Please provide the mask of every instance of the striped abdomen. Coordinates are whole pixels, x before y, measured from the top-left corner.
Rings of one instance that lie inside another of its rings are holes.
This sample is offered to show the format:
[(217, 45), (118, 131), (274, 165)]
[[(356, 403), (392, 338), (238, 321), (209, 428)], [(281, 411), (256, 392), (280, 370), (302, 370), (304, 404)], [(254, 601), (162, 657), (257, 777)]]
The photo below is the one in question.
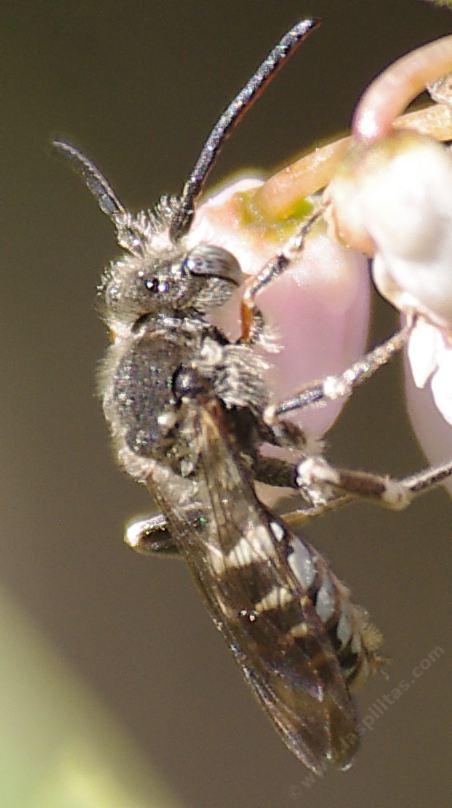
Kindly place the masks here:
[(288, 553), (288, 562), (300, 583), (306, 589), (319, 617), (327, 630), (338, 657), (344, 677), (349, 685), (361, 683), (366, 680), (370, 672), (378, 666), (380, 658), (377, 652), (382, 643), (382, 636), (379, 630), (369, 622), (367, 612), (361, 607), (353, 603), (350, 598), (350, 591), (336, 576), (327, 562), (310, 544), (299, 538), (293, 536)]

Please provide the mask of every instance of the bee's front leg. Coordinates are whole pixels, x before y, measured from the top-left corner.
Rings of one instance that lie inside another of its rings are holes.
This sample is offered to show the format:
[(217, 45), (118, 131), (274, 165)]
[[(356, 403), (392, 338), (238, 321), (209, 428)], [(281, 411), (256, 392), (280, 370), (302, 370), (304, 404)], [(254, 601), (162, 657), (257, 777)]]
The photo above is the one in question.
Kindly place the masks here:
[(269, 424), (273, 424), (278, 417), (293, 411), (298, 411), (312, 405), (317, 405), (342, 398), (344, 399), (351, 395), (354, 390), (373, 375), (380, 368), (387, 364), (389, 360), (401, 350), (406, 344), (414, 324), (415, 316), (409, 316), (406, 324), (390, 338), (369, 352), (341, 373), (327, 377), (306, 385), (297, 393), (290, 398), (268, 406), (264, 414), (264, 420)]
[(172, 538), (166, 518), (163, 514), (158, 514), (143, 519), (139, 519), (129, 523), (126, 528), (124, 536), (124, 540), (127, 545), (137, 552), (144, 555), (158, 555), (166, 557), (180, 557), (178, 549)]

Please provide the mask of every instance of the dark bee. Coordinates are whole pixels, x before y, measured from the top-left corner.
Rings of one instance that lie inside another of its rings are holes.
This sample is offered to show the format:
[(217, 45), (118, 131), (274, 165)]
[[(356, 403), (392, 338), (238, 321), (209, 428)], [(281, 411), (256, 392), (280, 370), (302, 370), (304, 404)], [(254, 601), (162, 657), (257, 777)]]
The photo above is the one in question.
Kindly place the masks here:
[[(243, 300), (243, 334), (233, 343), (206, 318), (211, 310), (224, 304), (245, 278), (233, 254), (213, 244), (201, 243), (189, 249), (185, 241), (205, 179), (227, 135), (282, 64), (318, 23), (308, 19), (294, 26), (276, 46), (216, 123), (180, 196), (161, 198), (154, 210), (132, 215), (126, 210), (98, 169), (72, 145), (56, 140), (55, 147), (69, 158), (117, 229), (117, 241), (126, 252), (105, 271), (100, 288), (102, 314), (114, 338), (100, 374), (103, 405), (121, 465), (148, 488), (163, 513), (128, 527), (126, 541), (141, 551), (176, 554), (186, 559), (216, 626), (224, 636), (245, 677), (294, 754), (317, 773), (327, 761), (341, 768), (349, 767), (358, 746), (357, 716), (349, 688), (366, 677), (379, 661), (380, 633), (369, 624), (365, 612), (351, 602), (348, 591), (313, 547), (291, 532), (290, 526), (362, 495), (396, 508), (408, 503), (410, 497), (452, 471), (450, 466), (400, 483), (364, 473), (333, 469), (322, 457), (310, 456), (304, 432), (279, 417), (284, 412), (345, 393), (367, 377), (404, 343), (407, 329), (348, 370), (348, 374), (305, 388), (298, 396), (270, 408), (262, 373), (263, 363), (255, 348), (266, 330), (254, 302), (259, 289), (286, 268), (303, 243), (319, 211), (304, 223), (298, 235), (247, 285)], [(256, 496), (255, 481), (296, 488), (306, 499), (306, 507), (283, 518), (275, 516)], [(297, 449), (302, 456), (295, 470), (290, 462), (261, 456), (261, 443)]]

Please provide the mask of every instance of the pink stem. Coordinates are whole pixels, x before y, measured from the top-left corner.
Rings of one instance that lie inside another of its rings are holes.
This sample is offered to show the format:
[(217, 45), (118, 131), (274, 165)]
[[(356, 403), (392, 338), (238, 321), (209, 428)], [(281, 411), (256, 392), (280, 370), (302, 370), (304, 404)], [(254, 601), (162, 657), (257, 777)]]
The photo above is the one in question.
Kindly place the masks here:
[(431, 82), (449, 73), (452, 69), (452, 34), (412, 51), (388, 67), (368, 88), (363, 95), (356, 109), (353, 122), (353, 130), (357, 139), (368, 141), (378, 140), (390, 133), (394, 120), (421, 91)]

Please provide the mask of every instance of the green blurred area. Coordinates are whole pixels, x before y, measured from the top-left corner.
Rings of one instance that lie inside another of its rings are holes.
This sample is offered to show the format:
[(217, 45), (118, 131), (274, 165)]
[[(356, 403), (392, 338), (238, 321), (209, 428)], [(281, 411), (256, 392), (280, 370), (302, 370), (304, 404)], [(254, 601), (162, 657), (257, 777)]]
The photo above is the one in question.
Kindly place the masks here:
[(2, 591), (0, 595), (0, 646), (3, 650), (0, 670), (0, 805), (4, 808), (175, 808), (178, 804), (153, 771), (149, 763), (117, 727), (105, 709), (73, 675), (38, 633), (11, 603)]

